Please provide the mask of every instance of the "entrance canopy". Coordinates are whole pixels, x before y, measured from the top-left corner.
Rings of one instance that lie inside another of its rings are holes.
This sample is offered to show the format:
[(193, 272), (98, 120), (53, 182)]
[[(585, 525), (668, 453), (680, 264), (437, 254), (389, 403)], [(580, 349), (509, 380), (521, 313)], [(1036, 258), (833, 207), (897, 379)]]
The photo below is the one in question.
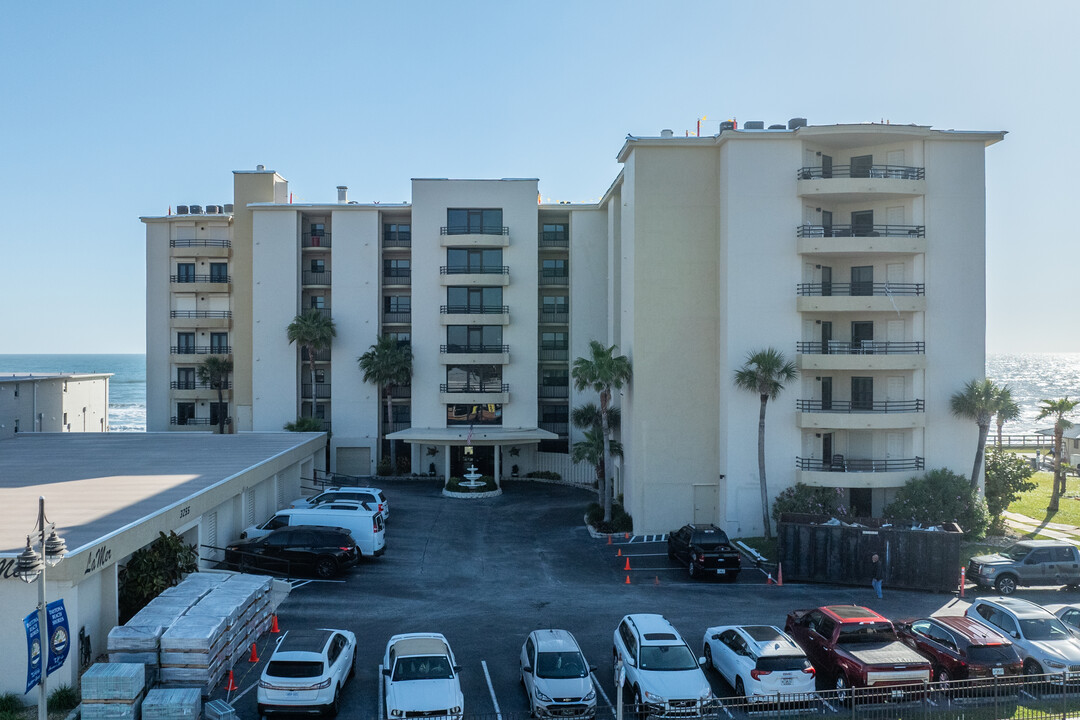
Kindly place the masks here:
[(557, 440), (559, 435), (539, 428), (512, 428), (489, 426), (475, 426), (470, 430), (469, 426), (455, 426), (444, 428), (424, 428), (414, 427), (388, 434), (387, 438), (391, 440), (402, 440), (411, 444), (423, 444), (461, 446), (469, 445), (480, 446), (515, 444), (534, 444), (544, 440)]

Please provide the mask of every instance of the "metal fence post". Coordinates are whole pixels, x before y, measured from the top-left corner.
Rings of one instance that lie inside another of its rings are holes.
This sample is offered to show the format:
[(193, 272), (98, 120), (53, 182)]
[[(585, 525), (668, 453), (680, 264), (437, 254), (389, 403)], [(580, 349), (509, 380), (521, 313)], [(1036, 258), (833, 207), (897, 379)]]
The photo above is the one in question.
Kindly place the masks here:
[(856, 700), (858, 687), (852, 686), (851, 685), (849, 697), (850, 701), (851, 716), (852, 720), (855, 720), (856, 716), (856, 707), (857, 703)]
[(1062, 694), (1061, 692), (1062, 700), (1062, 720), (1066, 720), (1068, 713), (1068, 704), (1067, 700), (1068, 694), (1068, 686), (1067, 686), (1069, 674), (1067, 669), (1062, 672)]

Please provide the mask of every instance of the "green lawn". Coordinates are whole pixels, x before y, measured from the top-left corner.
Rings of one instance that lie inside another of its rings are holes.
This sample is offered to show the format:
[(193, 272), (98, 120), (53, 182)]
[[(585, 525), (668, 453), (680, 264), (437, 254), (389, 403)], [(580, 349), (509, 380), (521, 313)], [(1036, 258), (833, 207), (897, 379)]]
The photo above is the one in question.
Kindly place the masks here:
[(1040, 522), (1045, 521), (1080, 526), (1080, 483), (1074, 475), (1067, 478), (1067, 494), (1059, 500), (1059, 510), (1055, 513), (1049, 513), (1046, 509), (1051, 496), (1052, 472), (1036, 472), (1032, 479), (1039, 484), (1036, 489), (1023, 495), (1009, 507), (1010, 511), (1028, 516)]

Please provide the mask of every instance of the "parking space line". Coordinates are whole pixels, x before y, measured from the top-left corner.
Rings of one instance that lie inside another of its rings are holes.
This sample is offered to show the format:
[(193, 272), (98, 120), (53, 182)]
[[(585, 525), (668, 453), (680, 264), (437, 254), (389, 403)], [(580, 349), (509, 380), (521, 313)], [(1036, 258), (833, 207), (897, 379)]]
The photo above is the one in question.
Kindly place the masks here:
[(234, 697), (229, 700), (230, 704), (237, 702), (239, 700), (252, 690), (258, 686), (258, 680), (238, 694)]
[(730, 710), (722, 703), (720, 703), (719, 707), (724, 711), (729, 718), (733, 718), (734, 716)]
[(621, 556), (624, 557), (644, 557), (661, 556), (666, 557), (668, 553), (637, 553), (629, 554), (631, 553), (626, 553)]
[(481, 662), (491, 697), (497, 720), (502, 720), (501, 712), (495, 693), (486, 662), (483, 659)]
[(831, 712), (836, 713), (837, 711), (828, 701), (823, 698), (819, 699), (823, 705)]
[(382, 679), (383, 677), (383, 664), (379, 663), (377, 680), (378, 688), (377, 694), (378, 700), (378, 716), (380, 719), (387, 716), (386, 715), (384, 704), (384, 684)]
[(590, 673), (593, 682), (593, 686), (603, 699), (605, 703), (608, 708), (613, 710), (613, 706), (610, 700), (606, 694), (603, 690), (598, 679), (596, 678), (595, 673)]

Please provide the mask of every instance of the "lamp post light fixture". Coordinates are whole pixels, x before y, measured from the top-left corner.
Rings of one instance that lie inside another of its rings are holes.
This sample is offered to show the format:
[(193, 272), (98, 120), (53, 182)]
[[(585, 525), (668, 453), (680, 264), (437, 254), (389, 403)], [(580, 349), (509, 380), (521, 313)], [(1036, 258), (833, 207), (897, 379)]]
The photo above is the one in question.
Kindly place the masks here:
[(15, 576), (29, 584), (37, 580), (39, 587), (39, 596), (38, 613), (40, 650), (39, 655), (40, 668), (38, 714), (39, 720), (47, 720), (47, 684), (46, 686), (49, 641), (47, 628), (46, 605), (46, 567), (54, 567), (63, 560), (67, 550), (65, 541), (56, 534), (55, 525), (46, 519), (44, 507), (45, 500), (43, 496), (39, 498), (38, 520), (35, 529), (39, 534), (40, 551), (33, 548), (32, 536), (28, 535), (26, 548), (17, 558), (15, 572)]

